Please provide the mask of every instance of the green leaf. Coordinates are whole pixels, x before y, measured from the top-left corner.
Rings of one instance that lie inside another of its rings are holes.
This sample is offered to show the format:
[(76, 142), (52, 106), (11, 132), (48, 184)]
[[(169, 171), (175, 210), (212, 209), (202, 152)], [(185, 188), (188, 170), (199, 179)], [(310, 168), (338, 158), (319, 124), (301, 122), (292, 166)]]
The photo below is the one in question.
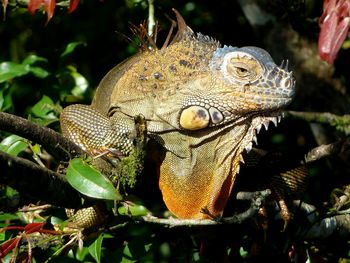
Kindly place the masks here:
[(23, 65), (31, 65), (37, 62), (48, 62), (48, 60), (46, 58), (40, 57), (36, 55), (32, 54), (34, 55), (30, 55), (25, 58), (22, 62)]
[(12, 62), (3, 62), (1, 63), (0, 64), (0, 83), (3, 82), (7, 81), (16, 77), (22, 76), (29, 73), (29, 67), (24, 65)]
[(24, 60), (22, 64), (20, 64), (12, 62), (4, 62), (0, 63), (0, 83), (3, 82), (10, 80), (14, 78), (22, 76), (31, 73), (35, 76), (39, 78), (44, 78), (48, 76), (49, 72), (44, 69), (40, 67), (36, 67), (30, 66), (34, 63), (38, 61), (47, 61), (43, 58), (41, 58), (34, 55), (31, 55)]
[(28, 146), (28, 144), (29, 144), (27, 140), (19, 136), (15, 135), (11, 135), (7, 137), (0, 142), (0, 150), (14, 156), (16, 156), (21, 152), (25, 150)]
[(78, 46), (83, 45), (85, 44), (82, 42), (71, 42), (73, 43), (69, 43), (66, 47), (63, 53), (60, 55), (61, 57), (62, 58), (67, 56), (74, 52), (74, 51)]
[(71, 65), (67, 67), (70, 73), (70, 76), (73, 78), (75, 86), (74, 87), (71, 92), (75, 96), (81, 96), (85, 93), (88, 88), (88, 82), (84, 76), (80, 74), (74, 66)]
[(121, 200), (122, 198), (113, 185), (108, 179), (97, 170), (93, 168), (86, 163), (80, 158), (76, 158), (71, 160), (67, 169), (66, 179), (76, 190), (82, 193), (87, 196), (100, 199), (115, 200)]
[[(50, 124), (51, 123), (58, 121), (58, 117), (55, 114), (53, 110), (55, 107), (54, 103), (51, 98), (45, 95), (44, 95), (39, 102), (37, 102), (31, 109), (31, 113), (34, 115), (34, 119), (32, 118), (29, 119), (41, 125), (45, 126)], [(40, 119), (35, 119), (35, 118), (39, 118)]]
[(38, 117), (45, 118), (47, 118), (48, 114), (50, 114), (54, 105), (54, 103), (51, 98), (45, 95), (40, 99), (40, 101), (35, 104), (31, 109), (31, 112)]
[(84, 247), (81, 249), (78, 248), (76, 251), (76, 259), (80, 262), (87, 262), (87, 263), (90, 261), (86, 261), (86, 258), (89, 254), (89, 249), (85, 247)]
[(124, 206), (119, 207), (118, 209), (118, 213), (122, 215), (143, 216), (147, 215), (150, 211), (145, 207), (143, 205), (139, 205), (135, 204), (134, 205)]
[(95, 259), (97, 263), (100, 263), (101, 261), (101, 255), (102, 241), (104, 237), (103, 233), (102, 235), (101, 233), (98, 238), (90, 245), (88, 249), (91, 256)]
[(0, 111), (7, 111), (13, 108), (12, 94), (11, 89), (8, 84), (9, 83), (5, 83), (4, 86), (5, 87), (0, 87)]
[(40, 67), (31, 67), (29, 68), (31, 73), (33, 73), (33, 75), (39, 78), (46, 78), (50, 73), (44, 69)]

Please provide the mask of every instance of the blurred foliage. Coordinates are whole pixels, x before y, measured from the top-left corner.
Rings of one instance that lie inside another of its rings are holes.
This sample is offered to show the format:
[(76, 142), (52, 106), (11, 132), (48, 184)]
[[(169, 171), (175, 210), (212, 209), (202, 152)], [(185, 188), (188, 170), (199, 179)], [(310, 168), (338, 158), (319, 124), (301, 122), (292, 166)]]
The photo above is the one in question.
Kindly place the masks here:
[[(105, 74), (118, 63), (138, 51), (136, 37), (129, 31), (133, 24), (137, 25), (148, 18), (148, 2), (144, 0), (106, 1), (81, 1), (75, 13), (67, 14), (67, 7), (58, 5), (50, 22), (46, 24), (47, 16), (40, 11), (31, 16), (22, 1), (9, 1), (4, 21), (0, 23), (0, 110), (22, 116), (42, 125), (59, 130), (58, 118), (61, 108), (72, 103), (90, 103), (94, 89)], [(107, 233), (94, 233), (83, 241), (79, 235), (62, 237), (65, 242), (58, 242), (53, 235), (44, 236), (49, 246), (37, 245), (33, 252), (35, 262), (43, 262), (49, 259), (53, 262), (208, 262), (200, 256), (200, 240), (203, 233), (192, 228), (168, 229), (161, 226), (142, 224), (123, 224), (116, 218), (114, 223), (117, 227)], [(258, 29), (253, 26), (249, 16), (243, 12), (240, 3), (249, 1), (165, 1), (155, 1), (155, 14), (161, 28), (157, 42), (161, 46), (171, 22), (169, 18), (174, 19), (171, 7), (178, 9), (193, 30), (215, 37), (223, 43), (236, 46), (253, 45), (277, 50), (284, 46), (276, 40), (274, 48), (266, 46), (265, 35), (271, 24), (282, 23), (286, 28), (290, 26), (302, 36), (306, 36), (309, 41), (317, 42), (318, 30), (317, 18), (322, 14), (322, 1), (277, 1), (262, 1), (266, 11), (263, 21), (267, 21), (264, 29)], [(312, 130), (308, 124), (299, 120), (290, 120), (287, 125), (283, 123), (270, 133), (262, 133), (259, 139), (259, 147), (284, 151), (297, 159), (318, 144)], [(15, 208), (29, 204), (27, 199), (8, 186), (1, 186), (0, 226), (17, 225), (23, 226), (34, 220), (43, 220), (49, 223), (59, 221), (62, 227), (68, 223), (62, 209), (56, 209), (42, 216), (33, 212), (19, 213)], [(342, 186), (344, 174), (348, 176), (348, 170), (341, 170), (333, 173), (330, 165), (326, 162), (310, 167), (312, 186), (304, 198), (308, 201), (325, 209), (324, 203), (329, 204), (330, 193), (335, 186)], [(229, 258), (238, 262), (254, 262), (254, 238), (250, 229), (247, 233), (235, 234), (241, 230), (234, 227), (228, 229), (222, 229), (217, 232), (226, 236), (217, 245), (223, 247)], [(0, 132), (0, 150), (16, 156), (22, 156), (53, 169), (55, 164), (40, 147), (16, 135)], [(116, 209), (120, 215), (128, 217), (145, 215), (150, 207), (154, 213), (164, 216), (164, 205), (154, 202), (155, 186), (141, 189), (141, 196), (148, 196), (150, 200), (128, 196), (132, 204), (120, 206)], [(334, 262), (349, 262), (349, 247), (346, 241), (337, 247), (327, 247), (327, 243), (317, 247), (301, 242), (298, 249), (301, 257), (307, 258), (306, 253), (314, 260), (325, 255)], [(333, 70), (345, 87), (344, 97), (349, 88), (349, 40), (346, 40)], [(267, 252), (260, 259), (267, 259), (271, 262), (282, 262), (286, 253), (282, 247), (285, 237), (278, 229), (265, 248)], [(19, 232), (14, 229), (0, 233), (0, 242), (12, 240)], [(297, 97), (291, 109), (307, 109), (305, 101)], [(74, 166), (79, 166), (71, 178), (77, 178), (86, 165), (80, 161)], [(18, 261), (26, 257), (26, 249), (19, 249), (17, 257)], [(96, 171), (87, 171), (82, 180), (90, 180)], [(112, 199), (119, 199), (118, 193), (107, 191)], [(37, 233), (27, 233), (34, 245)], [(67, 246), (69, 238), (75, 242), (81, 246)], [(92, 186), (80, 186), (82, 193)], [(11, 253), (2, 260), (10, 263)], [(331, 173), (334, 178), (332, 184), (328, 183)], [(332, 111), (332, 106), (327, 104), (325, 110)], [(330, 250), (321, 253), (319, 247)], [(234, 240), (236, 234), (240, 241)]]

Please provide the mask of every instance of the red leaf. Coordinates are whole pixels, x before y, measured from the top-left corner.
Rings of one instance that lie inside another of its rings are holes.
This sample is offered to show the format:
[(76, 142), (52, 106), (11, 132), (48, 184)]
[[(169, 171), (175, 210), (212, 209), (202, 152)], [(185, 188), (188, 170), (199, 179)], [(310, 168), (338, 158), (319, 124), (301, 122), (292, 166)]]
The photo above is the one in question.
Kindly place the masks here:
[(28, 3), (28, 9), (29, 13), (34, 14), (36, 10), (40, 8), (41, 4), (45, 1), (43, 0), (30, 0)]
[(7, 255), (10, 251), (17, 247), (21, 239), (21, 237), (17, 237), (12, 239), (11, 239), (7, 241), (0, 246), (0, 259), (1, 259)]
[(44, 4), (45, 10), (47, 13), (47, 24), (50, 21), (54, 13), (55, 8), (56, 4), (56, 0), (44, 0)]
[(80, 1), (81, 0), (70, 0), (69, 6), (68, 13), (71, 13), (76, 10), (77, 7)]
[(42, 229), (45, 224), (45, 222), (42, 222), (38, 223), (31, 223), (27, 224), (24, 228), (24, 232), (27, 234), (30, 234), (34, 232), (37, 232)]
[(318, 44), (318, 51), (321, 58), (331, 64), (333, 63), (345, 39), (350, 28), (350, 0), (325, 0), (323, 7), (323, 13), (320, 19), (320, 32)]

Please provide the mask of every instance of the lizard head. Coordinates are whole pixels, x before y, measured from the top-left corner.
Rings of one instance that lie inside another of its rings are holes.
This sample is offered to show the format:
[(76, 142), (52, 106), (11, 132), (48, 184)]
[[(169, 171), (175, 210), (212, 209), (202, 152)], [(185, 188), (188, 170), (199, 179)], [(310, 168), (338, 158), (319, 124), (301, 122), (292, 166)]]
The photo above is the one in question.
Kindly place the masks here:
[(228, 46), (225, 46), (214, 51), (209, 67), (211, 73), (210, 84), (206, 83), (197, 86), (207, 87), (211, 85), (216, 87), (206, 91), (206, 100), (202, 99), (200, 93), (190, 97), (180, 113), (179, 124), (183, 129), (194, 130), (206, 128), (234, 122), (242, 120), (242, 116), (249, 119), (259, 127), (259, 123), (265, 124), (272, 121), (276, 124), (279, 119), (280, 110), (291, 102), (295, 92), (295, 80), (292, 73), (288, 68), (288, 62), (282, 61), (281, 65), (277, 66), (267, 51), (257, 47), (244, 47), (240, 48)]
[(214, 54), (210, 66), (211, 70), (217, 74), (218, 78), (225, 83), (227, 88), (233, 91), (237, 97), (238, 102), (242, 98), (248, 104), (245, 108), (254, 110), (254, 108), (269, 110), (269, 111), (279, 109), (290, 103), (295, 92), (295, 80), (291, 71), (288, 70), (288, 64), (283, 61), (281, 65), (277, 66), (267, 51), (257, 47), (244, 47), (240, 48), (223, 46), (223, 48), (218, 48)]

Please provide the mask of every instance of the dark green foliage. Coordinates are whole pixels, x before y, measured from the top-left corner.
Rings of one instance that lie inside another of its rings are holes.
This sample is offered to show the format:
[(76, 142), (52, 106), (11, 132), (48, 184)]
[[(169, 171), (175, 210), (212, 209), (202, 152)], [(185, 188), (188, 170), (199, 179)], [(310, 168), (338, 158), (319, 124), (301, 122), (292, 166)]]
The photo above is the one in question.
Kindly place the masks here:
[[(95, 88), (104, 75), (115, 65), (138, 51), (138, 39), (130, 31), (131, 24), (139, 25), (148, 15), (148, 1), (143, 0), (109, 1), (81, 1), (76, 11), (68, 15), (66, 8), (56, 7), (55, 14), (48, 25), (46, 15), (39, 12), (32, 16), (18, 1), (9, 1), (5, 20), (0, 23), (0, 110), (18, 115), (44, 126), (48, 126), (59, 131), (58, 117), (61, 108), (73, 103), (90, 103)], [(281, 232), (282, 222), (270, 225), (266, 230), (257, 219), (238, 225), (207, 227), (180, 227), (170, 228), (134, 220), (151, 212), (160, 217), (168, 215), (160, 198), (156, 177), (147, 173), (139, 180), (144, 150), (142, 142), (135, 141), (136, 148), (130, 156), (122, 159), (122, 176), (116, 179), (126, 188), (136, 188), (125, 197), (127, 201), (117, 204), (106, 203), (107, 209), (118, 214), (109, 223), (110, 229), (106, 228), (91, 234), (83, 241), (79, 235), (63, 235), (61, 242), (50, 242), (55, 236), (45, 236), (41, 241), (48, 241), (49, 249), (33, 246), (33, 255), (36, 262), (44, 262), (51, 257), (51, 262), (217, 262), (224, 260), (239, 262), (291, 262), (291, 257), (318, 262), (317, 258), (323, 257), (330, 262), (349, 262), (348, 234), (341, 240), (306, 241), (295, 237), (298, 227), (307, 225), (306, 219), (297, 214), (294, 222), (286, 232)], [(266, 48), (278, 62), (286, 58), (290, 59), (292, 69), (296, 72), (298, 91), (295, 99), (289, 108), (297, 111), (322, 111), (336, 114), (340, 118), (324, 121), (328, 115), (317, 115), (324, 123), (316, 127), (303, 120), (285, 119), (279, 127), (266, 132), (262, 131), (258, 138), (260, 148), (283, 153), (294, 162), (298, 163), (309, 150), (319, 145), (348, 139), (349, 89), (349, 39), (340, 52), (334, 68), (328, 68), (317, 59), (314, 52), (318, 34), (318, 18), (322, 13), (322, 1), (258, 1), (264, 12), (259, 18), (266, 18), (267, 23), (260, 26), (252, 25), (240, 5), (249, 1), (166, 1), (154, 2), (156, 20), (159, 20), (158, 47), (162, 45), (174, 15), (170, 8), (177, 8), (193, 30), (216, 38), (222, 43), (235, 46), (252, 45)], [(333, 210), (339, 196), (348, 196), (349, 160), (345, 143), (343, 149), (337, 156), (333, 156), (309, 166), (311, 184), (302, 199), (317, 207), (317, 217)], [(29, 222), (27, 216), (36, 220), (46, 220), (49, 230), (54, 223), (65, 227), (68, 222), (63, 208), (49, 208), (37, 218), (38, 212), (17, 213), (18, 209), (31, 203), (42, 204), (3, 184), (0, 188), (0, 226), (5, 227), (9, 225), (24, 226)], [(101, 174), (89, 166), (81, 159), (73, 159), (68, 169), (67, 178), (81, 192), (96, 198), (119, 200), (120, 196)], [(4, 131), (0, 128), (0, 150), (9, 154), (22, 157), (53, 170), (57, 168), (59, 160), (54, 160), (36, 143)], [(254, 171), (254, 176), (250, 178), (243, 167), (237, 181), (238, 190), (246, 190), (245, 179), (250, 183), (266, 178), (266, 171)], [(10, 230), (0, 233), (0, 244), (18, 236), (18, 231)], [(245, 206), (235, 200), (230, 200), (226, 213), (230, 215)], [(16, 259), (27, 258), (27, 243), (23, 243)], [(63, 246), (73, 239), (72, 245)], [(90, 184), (80, 184), (86, 179)], [(104, 191), (99, 191), (104, 182)]]

